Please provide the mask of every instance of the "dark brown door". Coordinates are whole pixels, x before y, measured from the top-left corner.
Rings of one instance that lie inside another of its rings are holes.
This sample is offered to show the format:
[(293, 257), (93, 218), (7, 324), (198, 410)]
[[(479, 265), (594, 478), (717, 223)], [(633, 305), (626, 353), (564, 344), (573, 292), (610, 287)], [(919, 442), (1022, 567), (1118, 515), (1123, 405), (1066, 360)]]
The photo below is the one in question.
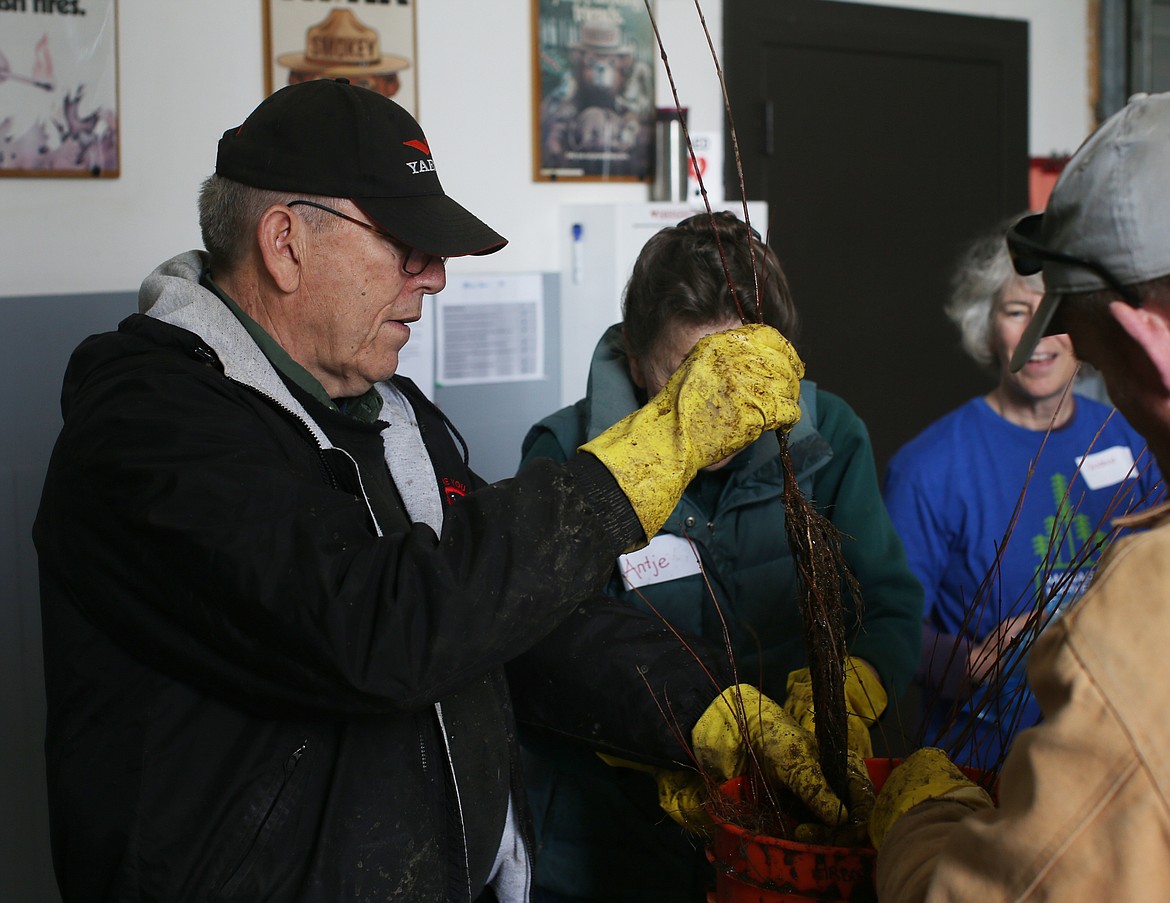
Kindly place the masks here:
[[(959, 349), (956, 331), (941, 310), (960, 245), (1000, 218), (1023, 209), (1027, 202), (1027, 22), (813, 0), (724, 0), (724, 70), (742, 157), (747, 197), (768, 200), (770, 240), (789, 274), (803, 323), (799, 345), (812, 380), (845, 398), (868, 423), (880, 471), (895, 450), (937, 417), (993, 384)], [(737, 178), (728, 172), (728, 197), (739, 197)], [(734, 160), (729, 139), (726, 155), (730, 171)]]

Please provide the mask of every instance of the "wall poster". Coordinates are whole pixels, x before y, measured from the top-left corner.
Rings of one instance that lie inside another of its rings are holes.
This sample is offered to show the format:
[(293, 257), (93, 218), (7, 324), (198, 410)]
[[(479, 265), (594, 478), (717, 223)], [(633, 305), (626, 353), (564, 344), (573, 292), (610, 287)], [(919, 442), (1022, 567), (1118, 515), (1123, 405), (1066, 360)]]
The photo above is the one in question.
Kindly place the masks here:
[(659, 53), (645, 0), (532, 0), (534, 47), (534, 179), (538, 181), (567, 180), (601, 181), (605, 180), (644, 181), (651, 176), (655, 108), (654, 61)]
[(415, 21), (415, 0), (368, 0), (360, 4), (352, 0), (262, 0), (264, 17), (265, 89), (266, 96), (286, 85), (319, 78), (346, 77), (354, 84), (370, 88), (392, 98), (418, 118), (417, 87), (414, 73), (417, 56)]
[(120, 174), (117, 48), (117, 0), (0, 0), (0, 177), (27, 176), (113, 178)]

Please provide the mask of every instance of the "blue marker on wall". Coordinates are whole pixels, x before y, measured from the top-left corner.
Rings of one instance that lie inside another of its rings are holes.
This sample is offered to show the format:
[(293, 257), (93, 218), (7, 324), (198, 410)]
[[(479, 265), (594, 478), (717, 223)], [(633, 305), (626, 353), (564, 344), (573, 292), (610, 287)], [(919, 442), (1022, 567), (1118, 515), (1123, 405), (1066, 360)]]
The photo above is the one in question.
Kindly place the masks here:
[(571, 276), (573, 284), (580, 284), (583, 279), (584, 250), (583, 245), (583, 225), (575, 222), (572, 226), (571, 269)]

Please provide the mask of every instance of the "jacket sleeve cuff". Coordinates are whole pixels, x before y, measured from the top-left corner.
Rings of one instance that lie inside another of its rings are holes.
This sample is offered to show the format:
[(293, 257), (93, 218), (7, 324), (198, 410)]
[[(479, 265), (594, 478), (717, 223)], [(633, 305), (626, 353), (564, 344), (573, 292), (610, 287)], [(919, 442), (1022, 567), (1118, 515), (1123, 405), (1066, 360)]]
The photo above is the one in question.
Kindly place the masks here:
[(606, 533), (614, 539), (616, 551), (622, 552), (644, 544), (646, 539), (642, 526), (632, 505), (608, 469), (593, 455), (586, 453), (576, 455), (568, 461), (566, 467), (599, 518)]

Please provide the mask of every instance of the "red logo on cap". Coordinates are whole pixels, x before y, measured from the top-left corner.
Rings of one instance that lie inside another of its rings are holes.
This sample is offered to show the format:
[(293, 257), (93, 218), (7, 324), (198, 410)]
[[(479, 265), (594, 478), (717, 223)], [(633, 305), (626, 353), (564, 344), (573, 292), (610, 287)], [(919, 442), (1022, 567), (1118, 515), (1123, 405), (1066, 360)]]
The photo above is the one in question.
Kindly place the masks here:
[(402, 143), (406, 146), (414, 148), (429, 156), (431, 153), (428, 146), (425, 141), (416, 139), (408, 141)]

